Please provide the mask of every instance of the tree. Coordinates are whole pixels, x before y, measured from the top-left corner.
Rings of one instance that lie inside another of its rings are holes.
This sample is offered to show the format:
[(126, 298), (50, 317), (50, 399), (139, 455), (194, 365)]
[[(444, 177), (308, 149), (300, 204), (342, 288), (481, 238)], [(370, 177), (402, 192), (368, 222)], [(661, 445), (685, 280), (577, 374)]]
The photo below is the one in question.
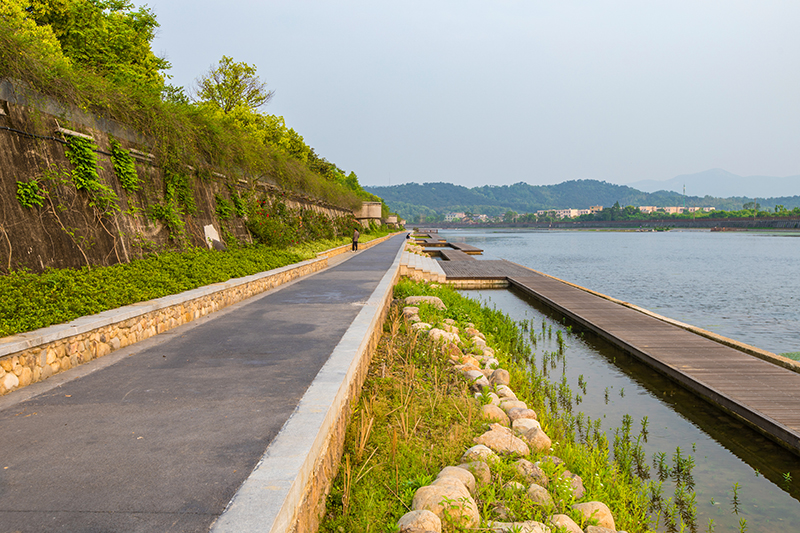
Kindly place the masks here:
[(164, 82), (162, 71), (168, 69), (170, 65), (165, 59), (157, 57), (151, 50), (151, 42), (159, 25), (152, 11), (145, 7), (134, 10), (133, 4), (128, 0), (29, 0), (30, 7), (25, 10), (39, 26), (49, 26), (59, 42), (64, 55), (76, 63), (101, 75), (115, 83), (131, 85), (155, 92), (160, 92)]
[(229, 56), (223, 56), (216, 67), (211, 67), (208, 73), (198, 78), (196, 92), (201, 101), (213, 104), (225, 114), (229, 114), (237, 108), (242, 107), (253, 110), (267, 103), (273, 96), (274, 92), (266, 89), (267, 84), (256, 75), (256, 67), (243, 62), (235, 62)]

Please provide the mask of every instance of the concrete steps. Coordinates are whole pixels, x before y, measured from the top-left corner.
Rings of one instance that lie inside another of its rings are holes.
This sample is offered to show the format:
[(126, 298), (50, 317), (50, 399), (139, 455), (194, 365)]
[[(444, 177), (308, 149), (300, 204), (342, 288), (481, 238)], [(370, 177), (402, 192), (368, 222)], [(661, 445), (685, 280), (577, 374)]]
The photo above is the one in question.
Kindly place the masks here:
[(427, 256), (423, 256), (406, 251), (401, 254), (400, 269), (400, 275), (409, 277), (413, 279), (435, 282), (446, 282), (446, 276), (439, 262)]

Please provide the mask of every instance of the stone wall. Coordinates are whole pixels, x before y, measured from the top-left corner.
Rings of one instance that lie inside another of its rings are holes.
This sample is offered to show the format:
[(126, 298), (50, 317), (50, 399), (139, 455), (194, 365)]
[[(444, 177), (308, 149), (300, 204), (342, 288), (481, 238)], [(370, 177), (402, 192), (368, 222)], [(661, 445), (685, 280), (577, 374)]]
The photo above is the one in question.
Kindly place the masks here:
[[(80, 318), (71, 322), (0, 339), (0, 396), (45, 379), (51, 376), (192, 321), (250, 297), (324, 268), (328, 265), (328, 258), (349, 250), (350, 244), (324, 252), (315, 259), (257, 274), (199, 288), (182, 293), (103, 312), (96, 315)], [(364, 243), (361, 248), (368, 248), (386, 240), (389, 236)]]
[[(129, 261), (155, 250), (171, 246), (176, 235), (161, 221), (147, 214), (153, 206), (165, 203), (164, 171), (158, 159), (151, 154), (153, 142), (119, 123), (100, 118), (21, 89), (6, 80), (0, 80), (0, 274), (23, 268), (38, 272), (48, 268), (75, 268), (89, 265), (107, 265)], [(205, 169), (202, 173), (187, 165), (185, 172), (195, 210), (180, 217), (185, 225), (180, 240), (194, 246), (206, 246), (204, 226), (213, 225), (224, 241), (231, 237), (243, 242), (252, 242), (243, 217), (234, 216), (224, 220), (217, 215), (217, 195), (231, 201), (232, 191), (262, 195), (285, 202), (291, 208), (312, 209), (329, 217), (354, 216), (352, 211), (297, 193), (285, 191), (264, 179), (227, 176)], [(43, 206), (23, 207), (17, 199), (17, 182), (28, 183), (59, 169), (70, 171), (73, 167), (65, 155), (67, 131), (90, 136), (98, 148), (96, 152), (99, 181), (110, 188), (117, 197), (120, 211), (104, 215), (93, 207), (89, 195), (70, 183), (47, 186), (53, 190), (54, 203), (46, 201)], [(113, 168), (110, 142), (112, 138), (133, 155), (141, 187), (137, 192), (123, 189)]]

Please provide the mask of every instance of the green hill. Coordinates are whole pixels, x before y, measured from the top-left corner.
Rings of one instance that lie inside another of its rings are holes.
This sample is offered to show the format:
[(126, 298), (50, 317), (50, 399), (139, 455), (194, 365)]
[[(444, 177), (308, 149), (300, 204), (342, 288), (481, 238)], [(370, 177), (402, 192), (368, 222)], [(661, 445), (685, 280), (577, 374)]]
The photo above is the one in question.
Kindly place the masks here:
[[(718, 209), (737, 210), (753, 198), (742, 197), (724, 198), (686, 196), (670, 191), (648, 193), (626, 186), (594, 180), (573, 180), (554, 185), (535, 186), (522, 182), (511, 185), (468, 188), (448, 183), (413, 183), (382, 187), (364, 186), (365, 190), (382, 198), (392, 210), (409, 220), (416, 220), (421, 215), (443, 214), (450, 212), (467, 211), (495, 216), (511, 210), (521, 213), (529, 213), (544, 209), (588, 208), (593, 205), (612, 206), (616, 201), (622, 206), (683, 206), (685, 201), (687, 206), (714, 207)], [(770, 209), (777, 205), (783, 205), (789, 209), (800, 206), (800, 196), (759, 199), (761, 208)]]

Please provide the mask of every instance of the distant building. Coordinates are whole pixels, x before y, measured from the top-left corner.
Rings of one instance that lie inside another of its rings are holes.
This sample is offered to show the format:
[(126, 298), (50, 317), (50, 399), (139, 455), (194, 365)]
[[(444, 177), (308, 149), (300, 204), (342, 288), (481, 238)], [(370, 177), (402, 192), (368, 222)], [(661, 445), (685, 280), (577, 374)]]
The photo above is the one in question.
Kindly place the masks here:
[(598, 213), (603, 211), (603, 206), (590, 206), (589, 210), (590, 210), (591, 213)]
[(453, 212), (445, 214), (445, 222), (451, 222), (458, 221), (462, 219), (466, 216), (465, 213), (462, 212), (458, 213), (454, 213)]
[(639, 206), (638, 209), (639, 209), (641, 213), (647, 214), (652, 213), (658, 210), (658, 207), (654, 206)]

